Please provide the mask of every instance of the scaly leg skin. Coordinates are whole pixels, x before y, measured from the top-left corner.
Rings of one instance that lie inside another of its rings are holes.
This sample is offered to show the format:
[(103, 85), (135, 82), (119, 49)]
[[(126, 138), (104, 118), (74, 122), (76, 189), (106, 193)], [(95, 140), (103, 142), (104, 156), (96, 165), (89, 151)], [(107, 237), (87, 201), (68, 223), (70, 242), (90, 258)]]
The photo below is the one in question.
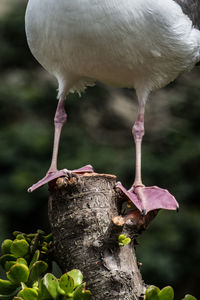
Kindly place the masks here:
[(54, 135), (54, 139), (53, 152), (51, 164), (46, 176), (39, 181), (33, 185), (28, 189), (28, 192), (31, 192), (42, 186), (47, 183), (61, 176), (66, 176), (69, 172), (73, 173), (77, 173), (79, 174), (87, 172), (93, 172), (93, 169), (91, 165), (88, 165), (81, 168), (80, 169), (72, 170), (71, 171), (66, 169), (60, 170), (57, 169), (57, 160), (59, 144), (62, 128), (67, 119), (67, 114), (66, 114), (64, 106), (65, 98), (64, 96), (61, 96), (59, 100), (55, 115), (54, 122), (55, 130)]
[(116, 187), (120, 188), (123, 192), (134, 204), (137, 208), (141, 211), (142, 215), (146, 215), (150, 211), (157, 209), (177, 210), (179, 206), (175, 198), (166, 190), (160, 188), (156, 186), (149, 187), (145, 187), (142, 182), (141, 173), (141, 150), (142, 140), (144, 133), (144, 105), (140, 105), (138, 114), (137, 119), (133, 127), (132, 131), (136, 147), (136, 164), (135, 179), (133, 185), (130, 190), (126, 190), (120, 182), (117, 183)]

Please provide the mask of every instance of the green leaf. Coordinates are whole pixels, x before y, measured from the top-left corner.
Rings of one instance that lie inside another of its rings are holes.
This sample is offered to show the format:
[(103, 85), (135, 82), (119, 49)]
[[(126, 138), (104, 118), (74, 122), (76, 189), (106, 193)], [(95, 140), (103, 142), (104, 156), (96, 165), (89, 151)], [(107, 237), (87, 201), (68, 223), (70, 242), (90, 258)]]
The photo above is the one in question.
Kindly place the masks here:
[(5, 265), (6, 261), (16, 261), (16, 257), (14, 255), (10, 254), (6, 254), (0, 257), (0, 262), (1, 266), (5, 269)]
[(6, 261), (4, 267), (5, 271), (8, 272), (12, 266), (16, 264), (16, 261)]
[(160, 291), (161, 290), (157, 287), (152, 285), (153, 286), (148, 287), (145, 293), (146, 299), (147, 300), (158, 300), (158, 295)]
[(52, 242), (53, 234), (51, 233), (49, 234), (45, 236), (44, 235), (44, 240), (49, 243), (51, 240)]
[(123, 244), (126, 245), (130, 243), (131, 241), (131, 240), (128, 236), (127, 238), (123, 240)]
[(32, 266), (30, 269), (29, 282), (30, 283), (32, 283), (38, 280), (46, 271), (48, 267), (48, 264), (46, 262), (42, 261), (36, 261)]
[(36, 290), (32, 288), (26, 288), (22, 290), (18, 293), (18, 295), (16, 296), (20, 297), (25, 300), (37, 300), (38, 298), (38, 294)]
[(198, 299), (193, 296), (189, 294), (188, 294), (186, 295), (185, 296), (183, 300), (196, 300)]
[(29, 275), (29, 270), (27, 266), (23, 264), (18, 264), (17, 262), (14, 266), (13, 265), (8, 273), (7, 271), (7, 275), (8, 279), (12, 281), (13, 283), (18, 284), (21, 282), (27, 283)]
[(39, 229), (37, 231), (38, 234), (43, 236), (44, 234), (45, 236), (45, 232), (43, 230)]
[(124, 244), (122, 242), (118, 242), (119, 247), (120, 246), (124, 246)]
[(72, 293), (74, 289), (74, 281), (72, 277), (66, 274), (63, 274), (59, 280), (59, 285), (61, 288), (62, 289), (65, 291), (65, 294), (70, 293)]
[(29, 239), (33, 239), (37, 234), (38, 233), (29, 233), (31, 234), (27, 234), (27, 238)]
[(64, 289), (63, 291), (59, 286), (59, 284), (58, 279), (52, 274), (48, 273), (44, 276), (43, 281), (43, 283), (49, 293), (53, 299), (56, 299), (60, 294), (65, 295)]
[(25, 239), (25, 238), (24, 234), (18, 234), (16, 237), (16, 239), (20, 240)]
[(164, 288), (159, 292), (158, 296), (158, 300), (173, 300), (174, 298), (174, 292), (172, 287), (168, 286)]
[(39, 260), (40, 255), (40, 251), (38, 250), (36, 250), (33, 257), (31, 262), (29, 266), (29, 268), (31, 268), (33, 264)]
[(118, 241), (121, 242), (125, 239), (127, 238), (127, 236), (122, 234), (118, 236)]
[(123, 246), (129, 244), (131, 241), (131, 239), (125, 235), (121, 234), (123, 235), (119, 235), (118, 238), (118, 244), (119, 246)]
[(32, 240), (30, 244), (30, 252), (31, 254), (35, 253), (35, 251), (39, 248), (40, 244), (40, 241), (38, 233)]
[(39, 280), (38, 292), (39, 292), (38, 298), (43, 300), (47, 300), (51, 299), (51, 297), (49, 293), (44, 284), (43, 279), (41, 280)]
[(73, 300), (90, 300), (92, 295), (90, 291), (89, 290), (85, 290), (85, 286), (86, 284), (84, 283), (82, 284), (76, 288), (76, 289), (73, 294)]
[(65, 291), (58, 285), (57, 290), (60, 295), (65, 295)]
[(80, 270), (76, 269), (74, 269), (68, 272), (66, 273), (73, 278), (74, 282), (74, 288), (75, 288), (81, 284), (83, 280), (83, 276)]
[(13, 241), (9, 239), (5, 239), (7, 240), (4, 240), (1, 246), (1, 249), (3, 254), (9, 254), (10, 253), (10, 249), (13, 242)]
[(14, 300), (25, 300), (22, 298), (17, 296), (12, 299)]
[(73, 299), (76, 300), (90, 300), (92, 296), (91, 292), (87, 290), (79, 294), (74, 295)]
[(46, 246), (42, 246), (42, 250), (45, 254), (46, 253), (48, 252), (48, 248)]
[(13, 233), (13, 237), (14, 235), (15, 237), (19, 234), (23, 234), (19, 231), (14, 231)]
[(27, 261), (23, 258), (18, 258), (16, 262), (20, 264), (26, 265), (27, 267)]
[(0, 279), (0, 294), (6, 295), (7, 294), (11, 294), (17, 287), (17, 285), (12, 283), (12, 282), (8, 280), (4, 280)]
[(29, 287), (25, 284), (26, 283), (21, 282), (21, 289), (24, 289)]
[(18, 239), (14, 240), (11, 246), (11, 250), (10, 248), (11, 254), (12, 254), (17, 257), (24, 257), (29, 251), (29, 246), (28, 242), (25, 239), (17, 240)]

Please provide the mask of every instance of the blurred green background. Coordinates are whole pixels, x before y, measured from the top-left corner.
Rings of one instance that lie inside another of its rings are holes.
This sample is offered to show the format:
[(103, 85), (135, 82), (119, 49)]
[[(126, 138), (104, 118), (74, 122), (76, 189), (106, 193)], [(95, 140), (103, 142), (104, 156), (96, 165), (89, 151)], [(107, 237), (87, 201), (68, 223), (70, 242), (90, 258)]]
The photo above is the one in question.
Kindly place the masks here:
[[(174, 287), (179, 300), (187, 291), (199, 298), (200, 293), (200, 198), (200, 70), (196, 67), (192, 72), (184, 75), (166, 88), (153, 93), (147, 105), (145, 124), (146, 132), (143, 145), (143, 180), (146, 185), (156, 185), (166, 188), (176, 197), (180, 204), (180, 210), (178, 214), (174, 212), (162, 211), (151, 225), (148, 231), (139, 238), (140, 244), (137, 248), (138, 260), (143, 263), (141, 270), (146, 283), (156, 284), (160, 287), (170, 284)], [(39, 228), (49, 231), (47, 211), (48, 193), (46, 186), (31, 194), (26, 193), (27, 188), (39, 179), (44, 176), (49, 166), (51, 157), (53, 137), (53, 119), (57, 103), (56, 98), (56, 83), (52, 76), (42, 69), (30, 53), (26, 41), (24, 29), (24, 14), (27, 1), (21, 0), (1, 0), (0, 5), (0, 160), (1, 167), (0, 186), (0, 240), (9, 237), (13, 230), (21, 230), (27, 232), (32, 232)], [(134, 146), (131, 129), (136, 116), (137, 106), (137, 101), (134, 90), (124, 90), (98, 85), (93, 88), (88, 88), (80, 99), (76, 94), (68, 96), (66, 103), (69, 123), (65, 125), (62, 135), (59, 156), (59, 168), (74, 169), (89, 163), (93, 165), (97, 172), (116, 174), (126, 187), (130, 187), (134, 178)]]

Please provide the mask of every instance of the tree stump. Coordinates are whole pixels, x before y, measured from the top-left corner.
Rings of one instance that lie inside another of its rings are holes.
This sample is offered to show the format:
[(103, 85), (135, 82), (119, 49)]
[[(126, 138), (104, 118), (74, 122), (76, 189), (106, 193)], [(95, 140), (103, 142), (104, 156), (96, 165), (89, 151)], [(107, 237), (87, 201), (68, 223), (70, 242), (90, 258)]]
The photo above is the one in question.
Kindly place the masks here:
[[(49, 185), (50, 194), (49, 203), (49, 218), (54, 238), (54, 247), (55, 259), (64, 273), (72, 269), (80, 269), (83, 273), (88, 288), (92, 293), (92, 299), (97, 300), (138, 300), (144, 294), (145, 288), (136, 259), (134, 245), (134, 238), (150, 221), (156, 215), (150, 216), (142, 217), (136, 209), (122, 217), (122, 211), (123, 205), (127, 206), (127, 199), (115, 188), (116, 178), (114, 175), (88, 173), (80, 176), (74, 175), (59, 178)], [(122, 247), (118, 246), (118, 236), (122, 233), (132, 238), (131, 243)]]

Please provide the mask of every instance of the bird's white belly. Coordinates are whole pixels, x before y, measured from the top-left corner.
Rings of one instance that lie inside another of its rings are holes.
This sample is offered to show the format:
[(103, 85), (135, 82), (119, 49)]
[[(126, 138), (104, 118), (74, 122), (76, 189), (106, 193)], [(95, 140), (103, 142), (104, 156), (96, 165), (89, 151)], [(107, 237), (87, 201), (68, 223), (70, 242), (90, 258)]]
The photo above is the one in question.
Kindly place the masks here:
[(134, 87), (139, 90), (143, 88), (150, 90), (160, 87), (175, 79), (180, 73), (190, 68), (199, 60), (200, 32), (192, 27), (190, 20), (185, 16), (179, 6), (172, 0), (59, 0), (29, 0), (26, 16), (26, 28), (28, 43), (34, 55), (43, 66), (60, 80), (67, 81), (72, 77), (85, 81), (89, 79), (124, 87)]

